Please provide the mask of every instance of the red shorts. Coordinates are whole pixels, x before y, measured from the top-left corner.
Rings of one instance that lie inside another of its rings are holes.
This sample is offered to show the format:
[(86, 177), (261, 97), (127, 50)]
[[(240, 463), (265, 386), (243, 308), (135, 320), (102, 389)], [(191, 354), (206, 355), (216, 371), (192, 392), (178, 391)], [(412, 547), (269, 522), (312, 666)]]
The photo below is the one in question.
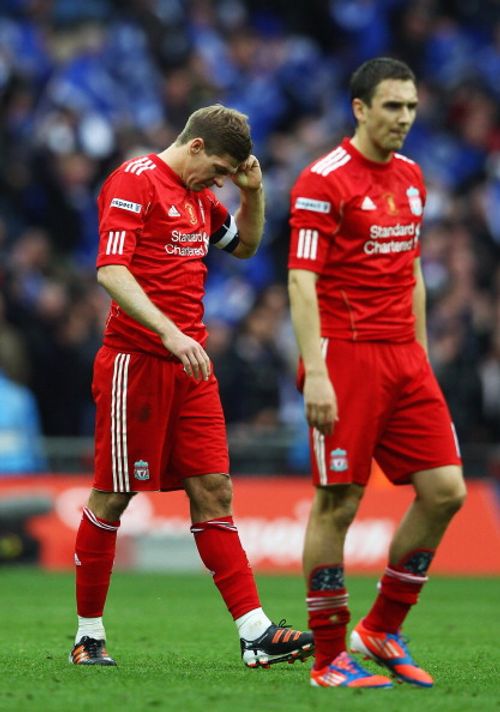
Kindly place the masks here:
[(324, 339), (327, 366), (337, 397), (339, 419), (331, 436), (322, 436), (317, 429), (310, 429), (310, 440), (313, 480), (315, 485), (344, 484), (354, 483), (364, 486), (368, 482), (373, 457), (389, 480), (395, 484), (409, 483), (412, 473), (444, 466), (461, 464), (460, 452), (453, 423), (443, 396), (423, 349), (418, 343), (394, 344), (379, 342), (354, 342)]
[(212, 372), (208, 381), (195, 381), (186, 375), (180, 362), (176, 360), (167, 360), (141, 353), (124, 353), (103, 346), (96, 355), (92, 388), (96, 407), (95, 463), (94, 488), (102, 491), (127, 492), (183, 489), (183, 478), (214, 473), (229, 474), (229, 463), (225, 423), (216, 379)]

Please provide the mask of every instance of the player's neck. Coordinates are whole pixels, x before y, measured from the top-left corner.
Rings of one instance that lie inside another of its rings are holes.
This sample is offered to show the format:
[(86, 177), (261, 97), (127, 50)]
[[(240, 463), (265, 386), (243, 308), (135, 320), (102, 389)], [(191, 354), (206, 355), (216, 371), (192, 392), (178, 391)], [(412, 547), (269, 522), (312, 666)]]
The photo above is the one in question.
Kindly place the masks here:
[(357, 132), (356, 132), (350, 141), (354, 148), (365, 158), (371, 161), (379, 163), (387, 163), (392, 159), (393, 152), (384, 150), (375, 144), (367, 137)]
[(171, 170), (174, 171), (182, 180), (184, 167), (184, 151), (173, 143), (164, 150), (158, 154), (158, 158), (168, 165)]

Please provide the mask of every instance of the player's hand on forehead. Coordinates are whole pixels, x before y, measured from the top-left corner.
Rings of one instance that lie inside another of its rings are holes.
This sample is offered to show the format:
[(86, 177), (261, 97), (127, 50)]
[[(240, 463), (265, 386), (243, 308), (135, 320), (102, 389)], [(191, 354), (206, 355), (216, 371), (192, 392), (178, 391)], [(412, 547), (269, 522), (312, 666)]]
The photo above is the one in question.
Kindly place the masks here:
[(231, 176), (234, 183), (242, 190), (255, 190), (261, 187), (262, 179), (262, 173), (258, 159), (255, 155), (251, 154), (246, 160), (239, 165), (235, 174)]

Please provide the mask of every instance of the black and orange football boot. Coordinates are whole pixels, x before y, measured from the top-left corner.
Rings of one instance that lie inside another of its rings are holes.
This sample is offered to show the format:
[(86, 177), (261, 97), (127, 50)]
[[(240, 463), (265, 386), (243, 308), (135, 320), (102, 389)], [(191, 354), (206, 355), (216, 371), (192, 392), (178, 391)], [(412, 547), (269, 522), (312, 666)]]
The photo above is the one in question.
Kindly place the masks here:
[(281, 620), (278, 625), (273, 624), (258, 638), (251, 641), (240, 639), (241, 653), (244, 664), (248, 667), (253, 668), (262, 667), (267, 668), (271, 665), (283, 662), (293, 663), (297, 660), (303, 661), (314, 653), (313, 635), (310, 631), (303, 632), (295, 630), (286, 625), (286, 620)]
[(87, 636), (83, 636), (78, 643), (75, 644), (69, 655), (69, 662), (76, 665), (90, 665), (113, 666), (117, 665), (116, 661), (108, 655), (105, 645), (105, 640), (98, 640)]

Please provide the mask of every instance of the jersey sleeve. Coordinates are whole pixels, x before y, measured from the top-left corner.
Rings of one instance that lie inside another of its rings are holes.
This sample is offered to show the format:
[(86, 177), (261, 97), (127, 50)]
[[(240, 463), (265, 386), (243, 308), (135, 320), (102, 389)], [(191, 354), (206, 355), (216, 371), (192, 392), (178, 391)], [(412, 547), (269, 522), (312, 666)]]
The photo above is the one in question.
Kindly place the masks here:
[(334, 235), (340, 224), (340, 196), (334, 182), (314, 173), (306, 169), (298, 178), (291, 192), (290, 221), (291, 230), (288, 265), (289, 269), (304, 269), (321, 274)]
[[(425, 208), (427, 196), (427, 191), (423, 174), (421, 167), (415, 163), (413, 167), (415, 171), (416, 177), (416, 181), (419, 192), (421, 197), (422, 205), (422, 212)], [(421, 242), (419, 238), (416, 250), (416, 257), (420, 259), (421, 253)]]
[(135, 251), (137, 241), (143, 229), (145, 217), (151, 202), (151, 185), (147, 177), (133, 173), (127, 173), (122, 169), (118, 169), (105, 181), (98, 198), (99, 220), (99, 245), (96, 266), (99, 267), (110, 264), (116, 264), (129, 266)]
[(233, 252), (239, 242), (239, 235), (237, 225), (235, 219), (217, 199), (214, 194), (210, 193), (208, 201), (208, 205), (211, 212), (211, 234), (209, 240), (210, 244), (227, 252)]
[(421, 167), (417, 164), (415, 164), (415, 168), (417, 173), (418, 185), (421, 193), (423, 206), (425, 208), (426, 201), (427, 197), (427, 191), (423, 174)]

